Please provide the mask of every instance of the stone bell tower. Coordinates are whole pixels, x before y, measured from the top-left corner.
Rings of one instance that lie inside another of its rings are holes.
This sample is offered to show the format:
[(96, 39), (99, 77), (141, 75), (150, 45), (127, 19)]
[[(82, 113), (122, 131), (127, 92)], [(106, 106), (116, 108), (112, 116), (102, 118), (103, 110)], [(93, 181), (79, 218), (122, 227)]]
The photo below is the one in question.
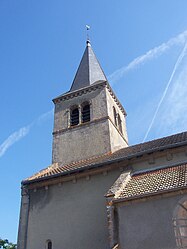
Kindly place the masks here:
[(93, 51), (89, 40), (87, 40), (87, 45), (73, 82), (70, 91), (53, 99), (55, 105), (53, 139), (53, 148), (52, 157), (53, 163), (61, 163), (64, 165), (70, 163), (88, 159), (110, 153), (125, 147), (128, 146), (128, 141), (126, 127), (126, 113), (123, 107), (118, 100), (110, 86), (104, 73)]

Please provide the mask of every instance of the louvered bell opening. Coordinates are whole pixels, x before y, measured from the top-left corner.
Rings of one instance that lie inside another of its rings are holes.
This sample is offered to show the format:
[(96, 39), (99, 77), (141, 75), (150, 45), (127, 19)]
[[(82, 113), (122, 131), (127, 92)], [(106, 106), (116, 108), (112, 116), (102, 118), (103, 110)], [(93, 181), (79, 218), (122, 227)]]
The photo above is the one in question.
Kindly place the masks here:
[(82, 109), (82, 121), (83, 123), (91, 121), (90, 120), (90, 105), (85, 105)]
[(79, 111), (77, 107), (76, 109), (72, 110), (71, 115), (71, 126), (74, 126), (79, 124)]

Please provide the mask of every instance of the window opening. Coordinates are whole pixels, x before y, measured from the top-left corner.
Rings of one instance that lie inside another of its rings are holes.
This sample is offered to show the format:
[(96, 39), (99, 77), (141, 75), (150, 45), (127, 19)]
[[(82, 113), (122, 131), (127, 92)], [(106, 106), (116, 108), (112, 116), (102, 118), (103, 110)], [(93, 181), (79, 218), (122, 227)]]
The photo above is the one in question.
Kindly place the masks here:
[(91, 121), (90, 120), (90, 106), (91, 105), (87, 104), (83, 106), (82, 111), (82, 121), (83, 123)]
[(76, 108), (72, 110), (71, 113), (71, 126), (74, 126), (79, 124), (79, 110), (80, 109)]
[(115, 107), (113, 107), (113, 108), (114, 122), (117, 127), (117, 115)]
[(47, 249), (52, 249), (52, 243), (49, 239), (49, 241), (47, 241)]
[(118, 127), (120, 132), (122, 133), (122, 123), (120, 115), (118, 113)]
[(173, 220), (174, 224), (174, 227), (175, 235), (177, 246), (178, 249), (187, 248), (187, 201), (184, 201), (181, 205), (181, 203), (178, 204), (178, 208), (176, 218), (175, 216)]

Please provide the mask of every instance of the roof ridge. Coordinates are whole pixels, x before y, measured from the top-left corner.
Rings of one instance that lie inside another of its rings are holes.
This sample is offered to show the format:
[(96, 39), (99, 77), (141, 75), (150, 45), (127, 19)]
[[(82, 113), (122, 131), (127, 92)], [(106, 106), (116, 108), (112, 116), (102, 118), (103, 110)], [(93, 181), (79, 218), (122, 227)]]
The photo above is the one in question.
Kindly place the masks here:
[(131, 178), (131, 176), (130, 171), (126, 176), (123, 183), (122, 181), (119, 188), (120, 189), (116, 191), (115, 194), (114, 198), (118, 198), (121, 194), (123, 190), (130, 180)]
[(184, 132), (181, 132), (174, 134), (162, 137), (151, 140), (137, 144), (131, 146), (141, 145), (152, 142), (162, 140), (166, 138), (168, 138), (180, 135), (187, 133), (187, 131), (182, 131)]
[[(43, 180), (47, 179), (49, 177), (56, 177), (59, 175), (64, 175), (72, 173), (76, 173), (84, 170), (93, 168), (97, 167), (101, 167), (109, 163), (113, 163), (132, 158), (146, 154), (152, 153), (156, 151), (164, 150), (186, 145), (187, 143), (187, 132), (183, 132), (175, 134), (169, 136), (149, 141), (144, 143), (126, 147), (117, 151), (113, 153), (109, 152), (98, 156), (96, 156), (82, 160), (79, 160), (68, 164), (64, 164), (60, 162), (56, 165), (50, 166), (45, 169), (40, 171), (29, 178), (28, 178), (22, 182), (26, 184), (29, 182), (36, 181), (40, 179)], [(59, 174), (55, 173), (54, 168), (58, 168)], [(146, 146), (143, 145), (146, 144)]]
[[(126, 149), (130, 149), (135, 147), (140, 146), (151, 143), (158, 141), (161, 141), (165, 139), (177, 136), (184, 134), (186, 134), (187, 136), (187, 131), (183, 132), (182, 132), (174, 134), (167, 136), (163, 136), (165, 137), (158, 138), (144, 142), (132, 145), (127, 146), (129, 147), (121, 148), (121, 149), (114, 152), (113, 154), (117, 153)], [(181, 142), (171, 143), (174, 144), (182, 143), (184, 141), (179, 141)], [(164, 144), (163, 146), (156, 146), (161, 148), (164, 147)], [(186, 142), (186, 139), (185, 140)]]
[(111, 155), (113, 153), (110, 152), (108, 152), (101, 155), (95, 156), (89, 158), (83, 159), (77, 161), (73, 161), (73, 162), (67, 164), (59, 165), (59, 167), (65, 167), (73, 165), (77, 165), (77, 164), (91, 161), (95, 159), (99, 159), (104, 157), (107, 156)]

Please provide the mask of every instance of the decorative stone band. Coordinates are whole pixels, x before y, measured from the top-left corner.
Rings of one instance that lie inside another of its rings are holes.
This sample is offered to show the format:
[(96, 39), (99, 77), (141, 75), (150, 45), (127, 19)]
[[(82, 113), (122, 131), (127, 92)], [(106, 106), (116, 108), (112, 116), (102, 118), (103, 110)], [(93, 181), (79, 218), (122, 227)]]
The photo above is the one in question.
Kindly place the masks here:
[(113, 121), (112, 120), (109, 116), (106, 116), (104, 117), (90, 121), (85, 123), (81, 123), (75, 126), (71, 126), (67, 128), (59, 130), (54, 131), (52, 134), (54, 135), (58, 135), (68, 131), (68, 130), (77, 129), (81, 128), (82, 126), (91, 125), (89, 124), (94, 124), (107, 120), (109, 120), (113, 125), (116, 129), (117, 131), (125, 141), (128, 146), (128, 142), (123, 135), (117, 128)]

